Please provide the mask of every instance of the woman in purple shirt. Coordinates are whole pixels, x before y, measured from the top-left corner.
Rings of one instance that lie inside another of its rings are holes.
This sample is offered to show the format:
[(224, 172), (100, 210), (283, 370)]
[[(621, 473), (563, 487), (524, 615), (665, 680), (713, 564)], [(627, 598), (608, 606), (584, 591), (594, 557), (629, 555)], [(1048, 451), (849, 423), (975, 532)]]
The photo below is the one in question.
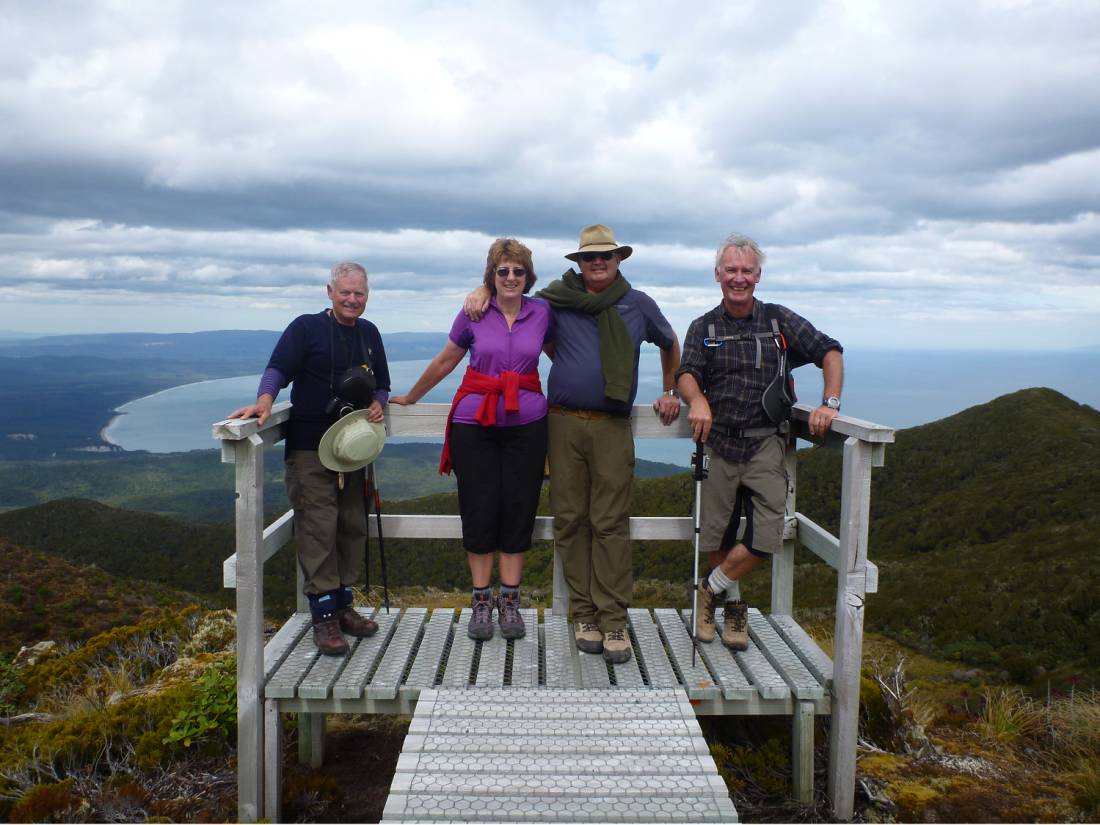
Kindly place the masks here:
[(496, 602), (502, 638), (523, 638), (526, 628), (518, 611), (524, 554), (530, 545), (543, 475), (547, 440), (547, 403), (536, 371), (541, 351), (551, 352), (555, 325), (549, 304), (526, 296), (536, 279), (530, 250), (515, 239), (496, 239), (488, 252), (484, 281), (492, 296), (487, 313), (477, 322), (458, 312), (446, 343), (407, 394), (391, 397), (390, 404), (412, 405), (445, 378), (469, 352), (471, 361), (452, 404), (439, 471), (456, 473), (464, 543), (473, 583), (472, 614), (466, 633), (473, 639), (486, 640), (493, 636), (491, 575), (494, 554), (499, 551), (500, 595)]

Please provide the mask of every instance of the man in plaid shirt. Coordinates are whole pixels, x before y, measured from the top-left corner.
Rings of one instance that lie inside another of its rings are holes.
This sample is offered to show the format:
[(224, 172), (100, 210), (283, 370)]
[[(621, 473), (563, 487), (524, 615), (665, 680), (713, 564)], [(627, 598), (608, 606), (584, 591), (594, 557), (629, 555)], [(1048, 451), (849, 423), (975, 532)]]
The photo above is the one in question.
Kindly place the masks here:
[[(715, 278), (722, 291), (722, 303), (690, 324), (680, 365), (676, 374), (679, 393), (688, 407), (694, 440), (705, 442), (710, 474), (703, 484), (701, 546), (710, 548), (711, 573), (698, 582), (699, 600), (695, 631), (697, 640), (710, 643), (716, 636), (715, 610), (724, 601), (723, 644), (737, 651), (748, 648), (747, 605), (740, 599), (739, 580), (781, 547), (787, 480), (784, 463), (789, 428), (787, 408), (771, 403), (788, 389), (781, 359), (786, 356), (792, 368), (812, 362), (824, 371), (824, 400), (809, 416), (810, 433), (826, 433), (839, 410), (843, 376), (842, 346), (785, 306), (763, 304), (753, 296), (761, 277), (765, 256), (753, 239), (732, 234), (717, 248)], [(740, 515), (746, 518), (745, 531), (739, 534)]]

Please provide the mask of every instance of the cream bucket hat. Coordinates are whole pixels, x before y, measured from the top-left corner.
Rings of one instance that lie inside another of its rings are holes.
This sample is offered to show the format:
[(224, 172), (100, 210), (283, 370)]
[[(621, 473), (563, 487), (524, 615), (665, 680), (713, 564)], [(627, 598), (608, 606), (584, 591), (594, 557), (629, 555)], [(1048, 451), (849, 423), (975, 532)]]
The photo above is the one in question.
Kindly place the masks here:
[(354, 411), (337, 420), (323, 435), (318, 448), (319, 459), (323, 466), (337, 472), (349, 472), (360, 469), (373, 462), (382, 451), (385, 440), (385, 429), (381, 423), (374, 423), (367, 420), (368, 410), (363, 409)]

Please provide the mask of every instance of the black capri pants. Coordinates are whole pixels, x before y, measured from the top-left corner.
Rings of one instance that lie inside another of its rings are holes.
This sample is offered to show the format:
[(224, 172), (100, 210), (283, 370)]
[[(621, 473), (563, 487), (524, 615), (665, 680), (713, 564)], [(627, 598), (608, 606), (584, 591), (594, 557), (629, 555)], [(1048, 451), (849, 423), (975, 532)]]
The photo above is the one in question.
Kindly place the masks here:
[(454, 423), (451, 435), (451, 458), (457, 481), (464, 547), (469, 553), (483, 554), (499, 550), (504, 553), (522, 553), (530, 548), (544, 470), (547, 445), (547, 421), (545, 417), (529, 424), (514, 426), (487, 426)]

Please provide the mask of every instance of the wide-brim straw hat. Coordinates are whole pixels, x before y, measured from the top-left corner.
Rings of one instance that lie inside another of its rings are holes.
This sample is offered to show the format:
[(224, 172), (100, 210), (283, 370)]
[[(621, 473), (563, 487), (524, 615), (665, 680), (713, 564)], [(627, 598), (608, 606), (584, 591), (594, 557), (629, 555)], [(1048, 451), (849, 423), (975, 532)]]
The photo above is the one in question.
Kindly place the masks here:
[(380, 423), (371, 422), (367, 419), (368, 409), (354, 411), (337, 420), (322, 436), (318, 449), (319, 460), (326, 468), (338, 472), (349, 472), (360, 469), (373, 462), (382, 451), (385, 440), (385, 427)]
[(625, 245), (620, 245), (616, 243), (612, 230), (604, 224), (589, 225), (580, 231), (580, 246), (578, 251), (564, 255), (568, 259), (579, 263), (582, 254), (588, 252), (603, 252), (610, 251), (619, 253), (620, 259), (627, 259), (632, 253), (632, 247)]

